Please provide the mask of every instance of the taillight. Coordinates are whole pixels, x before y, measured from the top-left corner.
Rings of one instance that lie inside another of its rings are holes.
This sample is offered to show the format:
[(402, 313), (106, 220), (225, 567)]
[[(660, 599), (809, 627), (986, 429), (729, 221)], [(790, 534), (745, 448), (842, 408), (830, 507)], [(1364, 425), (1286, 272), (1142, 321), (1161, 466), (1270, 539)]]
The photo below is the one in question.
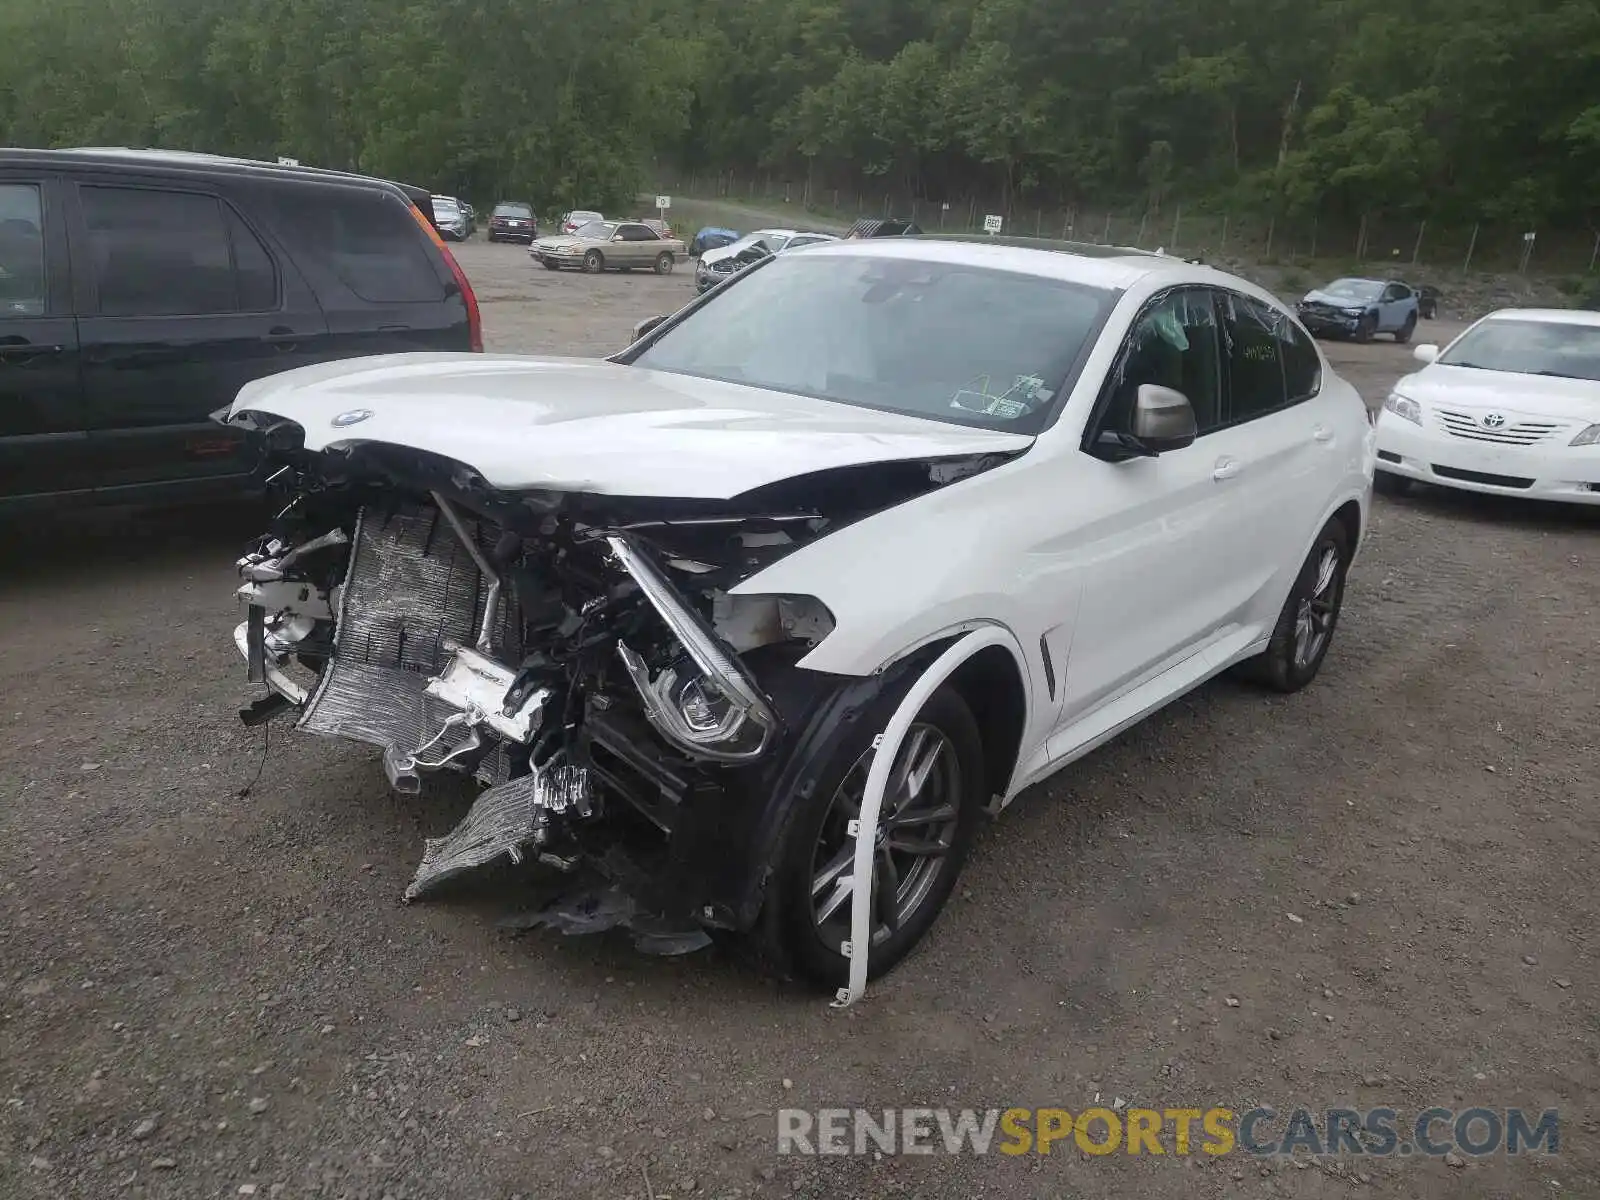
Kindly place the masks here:
[(462, 294), (467, 310), (469, 326), (469, 349), (473, 352), (482, 352), (484, 348), (480, 308), (474, 291), (467, 277), (431, 222), (415, 205), (409, 205), (413, 217), (423, 229), (445, 260)]

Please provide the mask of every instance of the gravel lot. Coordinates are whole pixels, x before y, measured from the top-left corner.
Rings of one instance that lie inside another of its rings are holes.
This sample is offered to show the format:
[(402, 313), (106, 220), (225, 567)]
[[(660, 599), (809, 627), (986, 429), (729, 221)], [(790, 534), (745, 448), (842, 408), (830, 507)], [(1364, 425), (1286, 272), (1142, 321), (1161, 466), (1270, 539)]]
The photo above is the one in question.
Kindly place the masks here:
[[(248, 507), (158, 513), (108, 512), (0, 532), (0, 1197), (547, 1197), (1006, 1196), (1592, 1196), (1600, 1193), (1597, 1031), (1596, 573), (1600, 521), (1589, 515), (1420, 493), (1379, 504), (1334, 648), (1316, 686), (1288, 700), (1218, 681), (1023, 797), (982, 835), (959, 892), (926, 946), (849, 1013), (759, 978), (717, 951), (676, 961), (640, 958), (624, 939), (511, 938), (494, 927), (528, 885), (508, 873), (410, 909), (398, 903), (426, 835), (452, 826), (467, 798), (394, 798), (366, 748), (240, 727), (234, 710), (250, 693), (231, 643), (233, 559), (259, 519)], [(774, 1154), (776, 1107), (1089, 1105), (1097, 1094), (1155, 1107), (1512, 1106), (1562, 1109), (1561, 1155), (1486, 1160), (1326, 1159), (1314, 1165), (1054, 1153), (1049, 1158), (799, 1159)], [(604, 353), (622, 345), (633, 322), (686, 300), (690, 274), (585, 276), (534, 269), (520, 248), (474, 242), (459, 251), (483, 298), (491, 349)], [(1375, 403), (1410, 361), (1402, 348), (1333, 346), (1339, 366)]]

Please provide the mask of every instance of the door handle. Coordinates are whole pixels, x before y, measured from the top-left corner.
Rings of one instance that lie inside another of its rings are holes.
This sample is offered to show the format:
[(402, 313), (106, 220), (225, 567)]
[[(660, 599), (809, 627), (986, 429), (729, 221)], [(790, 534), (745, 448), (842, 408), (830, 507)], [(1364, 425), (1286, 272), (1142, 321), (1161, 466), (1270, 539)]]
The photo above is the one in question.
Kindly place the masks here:
[(44, 345), (22, 344), (11, 342), (0, 342), (0, 362), (11, 362), (22, 366), (36, 359), (62, 353), (66, 347), (62, 345)]
[(1213, 471), (1212, 476), (1213, 480), (1219, 482), (1229, 480), (1237, 476), (1242, 469), (1242, 465), (1238, 460), (1226, 459), (1218, 462)]
[(1334, 437), (1333, 431), (1326, 426), (1318, 424), (1313, 429), (1313, 439), (1319, 443), (1327, 443), (1332, 441)]
[(264, 336), (263, 341), (272, 346), (280, 353), (292, 352), (296, 347), (301, 335), (286, 326), (275, 326)]

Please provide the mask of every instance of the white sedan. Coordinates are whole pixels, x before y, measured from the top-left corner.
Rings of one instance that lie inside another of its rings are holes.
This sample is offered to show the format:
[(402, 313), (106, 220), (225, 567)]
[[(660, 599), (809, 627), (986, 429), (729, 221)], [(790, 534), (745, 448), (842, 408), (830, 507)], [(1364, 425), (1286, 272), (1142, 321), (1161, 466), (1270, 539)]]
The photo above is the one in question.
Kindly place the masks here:
[(1600, 312), (1564, 310), (1509, 309), (1482, 318), (1441, 351), (1434, 345), (1418, 345), (1414, 354), (1426, 367), (1400, 380), (1387, 398), (1377, 426), (1377, 487), (1388, 493), (1404, 492), (1415, 481), (1478, 492), (1600, 505)]
[(394, 787), (413, 792), (438, 773), (473, 774), (485, 787), (455, 833), (429, 841), (409, 896), (495, 857), (535, 860), (606, 885), (555, 903), (541, 919), (568, 932), (626, 924), (644, 949), (681, 953), (721, 930), (746, 938), (772, 966), (836, 988), (846, 1004), (923, 938), (952, 892), (985, 807), (997, 808), (1215, 674), (1234, 667), (1284, 693), (1316, 677), (1339, 620), (1347, 570), (1367, 528), (1374, 432), (1362, 401), (1278, 301), (1240, 278), (1163, 256), (896, 238), (828, 243), (764, 258), (603, 361), (471, 354), (402, 354), (303, 368), (246, 385), (229, 420), (265, 431), (297, 494), (240, 569), (248, 615), (234, 637), (267, 694), (246, 716), (256, 722), (293, 708), (300, 730), (374, 744)]

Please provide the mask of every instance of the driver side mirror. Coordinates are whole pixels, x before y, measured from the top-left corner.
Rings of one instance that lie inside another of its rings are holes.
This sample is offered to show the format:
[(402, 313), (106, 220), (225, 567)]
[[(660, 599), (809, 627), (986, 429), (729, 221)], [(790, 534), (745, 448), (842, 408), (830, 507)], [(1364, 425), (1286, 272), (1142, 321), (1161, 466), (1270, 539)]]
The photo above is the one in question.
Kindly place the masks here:
[(1156, 454), (1189, 446), (1197, 439), (1197, 423), (1191, 403), (1182, 392), (1163, 386), (1149, 383), (1139, 385), (1135, 398), (1132, 427), (1132, 434), (1149, 453)]
[(631, 342), (636, 342), (650, 333), (668, 319), (668, 315), (657, 315), (638, 322), (633, 328)]
[(625, 240), (624, 235), (619, 231), (612, 236), (611, 241), (616, 242), (620, 242)]
[(1416, 361), (1425, 364), (1431, 364), (1437, 359), (1439, 352), (1439, 346), (1435, 344), (1419, 344), (1414, 348), (1413, 355)]

